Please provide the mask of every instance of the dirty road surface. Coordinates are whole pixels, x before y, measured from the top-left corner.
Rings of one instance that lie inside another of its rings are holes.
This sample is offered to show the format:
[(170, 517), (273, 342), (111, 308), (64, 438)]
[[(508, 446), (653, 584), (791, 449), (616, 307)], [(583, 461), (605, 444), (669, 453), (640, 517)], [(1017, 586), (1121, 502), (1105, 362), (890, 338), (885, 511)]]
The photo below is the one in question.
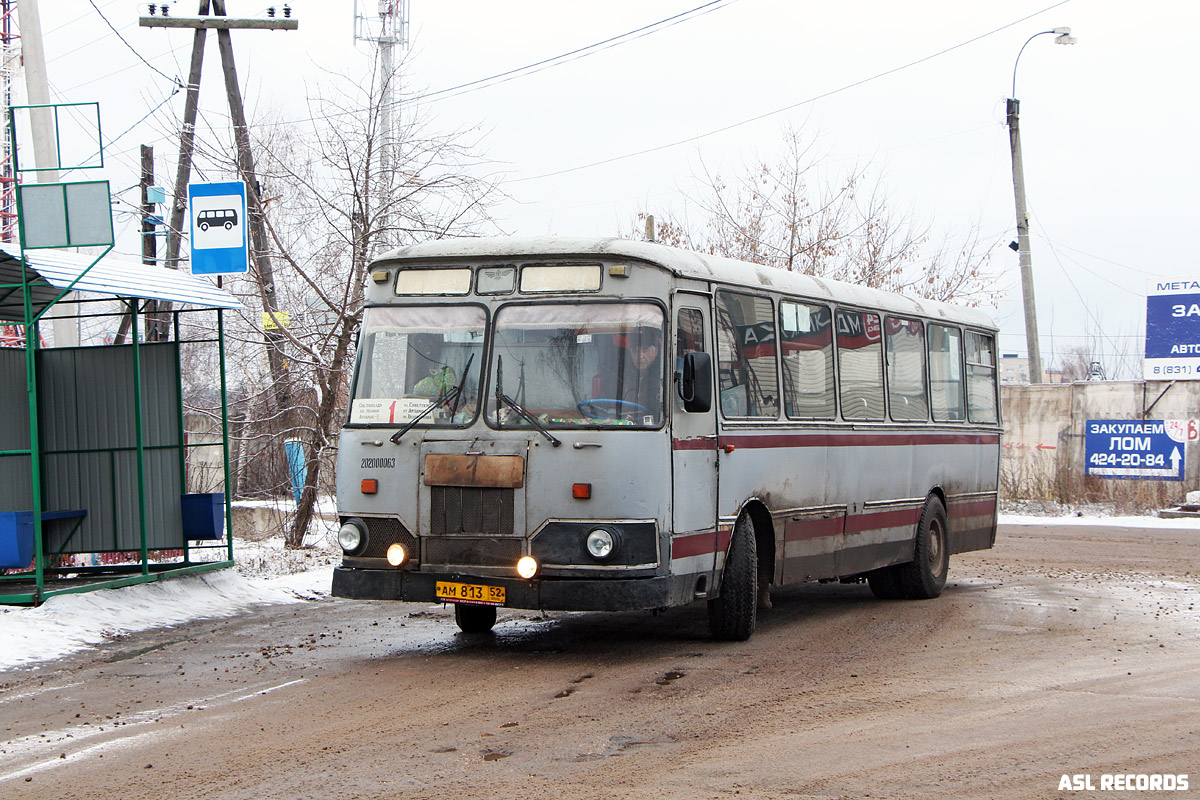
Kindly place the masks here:
[(1039, 525), (1002, 527), (996, 549), (952, 558), (950, 585), (935, 601), (877, 601), (864, 585), (809, 585), (776, 591), (749, 643), (710, 642), (702, 604), (658, 614), (537, 614), (504, 611), (494, 635), (458, 634), (451, 612), (436, 606), (323, 600), (137, 635), (51, 664), (0, 673), (0, 798), (431, 798), (966, 798), (1075, 797), (1057, 788), (1063, 775), (1125, 773), (1190, 775), (1191, 797), (1200, 786), (1200, 531)]

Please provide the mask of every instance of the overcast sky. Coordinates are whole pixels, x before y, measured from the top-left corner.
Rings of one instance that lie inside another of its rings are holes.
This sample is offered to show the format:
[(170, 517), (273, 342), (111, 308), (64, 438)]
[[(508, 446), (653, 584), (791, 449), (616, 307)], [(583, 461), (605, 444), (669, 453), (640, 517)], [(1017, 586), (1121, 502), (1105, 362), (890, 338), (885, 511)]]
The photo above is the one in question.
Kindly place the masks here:
[[(723, 0), (674, 24), (581, 58), (423, 105), (440, 129), (479, 128), (482, 151), (504, 175), (511, 200), (494, 211), (503, 230), (515, 234), (622, 235), (634, 230), (636, 213), (679, 213), (697, 193), (702, 163), (727, 173), (780, 152), (782, 130), (789, 125), (814, 133), (831, 171), (867, 163), (881, 173), (895, 207), (931, 223), (937, 236), (961, 236), (976, 224), (986, 240), (999, 242), (992, 263), (1005, 297), (995, 310), (1004, 353), (1025, 351), (1016, 253), (1003, 246), (1016, 235), (1005, 102), (1012, 90), (1014, 61), (1024, 41), (1037, 32), (1068, 25), (1079, 43), (1059, 47), (1052, 36), (1037, 37), (1023, 52), (1017, 80), (1043, 360), (1051, 361), (1067, 347), (1093, 342), (1105, 357), (1141, 351), (1147, 278), (1200, 276), (1192, 239), (1200, 214), (1194, 141), (1200, 120), (1194, 85), (1200, 66), (1200, 4), (1178, 0), (1132, 3), (1109, 0), (948, 0), (804, 2), (797, 0)], [(171, 185), (177, 142), (162, 135), (165, 121), (181, 113), (183, 93), (166, 102), (174, 75), (186, 76), (191, 33), (137, 28), (138, 5), (118, 0), (74, 0), (40, 4), (52, 92), (57, 102), (100, 101), (105, 139), (121, 136), (107, 152), (106, 175), (116, 191), (137, 183), (138, 144), (155, 144), (161, 185)], [(633, 31), (701, 6), (705, 0), (612, 0), (595, 4), (542, 0), (413, 0), (403, 91), (421, 95), (503, 73)], [(234, 44), (251, 118), (303, 118), (326, 70), (364, 75), (374, 52), (353, 39), (353, 2), (293, 1), (298, 32), (235, 31)], [(201, 95), (206, 120), (223, 125), (225, 103), (214, 36), (210, 36)], [(230, 16), (263, 16), (267, 0), (226, 0)], [(139, 254), (132, 216), (118, 218), (121, 252)], [(195, 13), (197, 0), (172, 3), (173, 16)], [(100, 19), (103, 12), (129, 46)]]

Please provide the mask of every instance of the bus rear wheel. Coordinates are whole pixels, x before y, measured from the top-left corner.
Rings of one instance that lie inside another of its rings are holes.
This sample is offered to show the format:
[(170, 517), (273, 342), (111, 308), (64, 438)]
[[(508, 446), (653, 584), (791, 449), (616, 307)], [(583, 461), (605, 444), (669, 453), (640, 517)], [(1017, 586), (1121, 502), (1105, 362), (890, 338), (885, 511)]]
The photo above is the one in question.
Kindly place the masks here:
[(931, 496), (927, 501), (921, 516), (916, 535), (914, 561), (896, 568), (896, 579), (903, 597), (910, 599), (928, 599), (938, 597), (946, 584), (948, 573), (949, 551), (947, 515), (941, 500)]
[(736, 523), (725, 562), (719, 596), (708, 603), (709, 628), (714, 639), (729, 641), (743, 641), (748, 639), (755, 630), (758, 593), (758, 562), (754, 526), (749, 517), (744, 515)]
[(468, 634), (485, 633), (491, 630), (496, 622), (497, 613), (495, 606), (486, 606), (463, 604), (455, 604), (455, 619), (458, 626), (463, 632)]

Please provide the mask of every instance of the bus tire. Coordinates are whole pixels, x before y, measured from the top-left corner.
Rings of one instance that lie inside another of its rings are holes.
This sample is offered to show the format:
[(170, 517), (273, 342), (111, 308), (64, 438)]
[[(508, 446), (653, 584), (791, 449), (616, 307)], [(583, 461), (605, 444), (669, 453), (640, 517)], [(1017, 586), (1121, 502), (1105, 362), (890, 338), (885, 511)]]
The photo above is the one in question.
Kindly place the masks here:
[(949, 549), (947, 517), (945, 509), (940, 499), (931, 496), (927, 501), (918, 524), (913, 561), (897, 568), (897, 577), (902, 596), (909, 599), (929, 599), (939, 596), (945, 585), (948, 573)]
[(496, 621), (497, 612), (495, 606), (487, 606), (463, 604), (455, 604), (455, 621), (462, 632), (470, 634), (486, 633), (492, 629)]
[(725, 562), (719, 596), (708, 603), (709, 628), (714, 639), (729, 641), (745, 641), (753, 634), (756, 625), (758, 564), (754, 526), (748, 515), (742, 515), (735, 525)]

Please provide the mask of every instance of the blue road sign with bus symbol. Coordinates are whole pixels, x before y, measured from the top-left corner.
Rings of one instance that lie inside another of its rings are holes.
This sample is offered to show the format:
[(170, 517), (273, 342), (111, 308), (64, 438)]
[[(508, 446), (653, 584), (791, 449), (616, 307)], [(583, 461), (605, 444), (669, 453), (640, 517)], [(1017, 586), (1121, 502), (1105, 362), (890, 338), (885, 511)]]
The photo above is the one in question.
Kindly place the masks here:
[(191, 274), (227, 274), (248, 272), (248, 252), (246, 230), (246, 195), (244, 181), (188, 184), (188, 193), (191, 245)]
[(1085, 475), (1121, 479), (1168, 480), (1183, 481), (1185, 464), (1187, 428), (1161, 420), (1088, 420), (1086, 424), (1085, 445)]

